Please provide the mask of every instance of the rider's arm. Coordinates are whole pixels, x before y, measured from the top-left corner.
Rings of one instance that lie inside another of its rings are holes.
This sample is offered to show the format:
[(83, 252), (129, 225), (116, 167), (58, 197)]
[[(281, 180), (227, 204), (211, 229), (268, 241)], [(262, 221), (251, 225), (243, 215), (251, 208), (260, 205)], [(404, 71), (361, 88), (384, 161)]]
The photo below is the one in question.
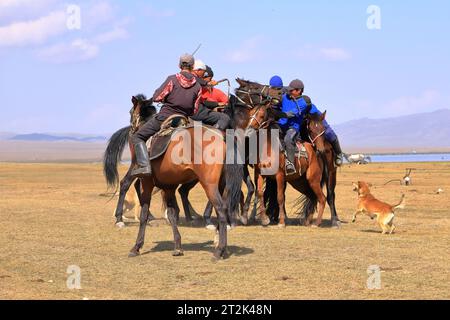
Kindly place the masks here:
[(165, 82), (161, 85), (161, 87), (156, 90), (153, 96), (153, 101), (157, 103), (159, 102), (163, 102), (166, 97), (172, 92), (173, 88), (173, 83), (170, 77), (168, 77)]

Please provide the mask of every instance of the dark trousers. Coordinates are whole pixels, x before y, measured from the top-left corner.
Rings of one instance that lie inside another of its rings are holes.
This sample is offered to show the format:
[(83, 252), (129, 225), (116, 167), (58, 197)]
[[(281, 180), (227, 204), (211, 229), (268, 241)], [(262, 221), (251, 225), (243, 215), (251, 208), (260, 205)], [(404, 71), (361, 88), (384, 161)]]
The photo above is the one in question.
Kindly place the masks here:
[(195, 115), (190, 118), (195, 121), (200, 121), (205, 124), (213, 126), (217, 124), (218, 129), (224, 131), (229, 127), (231, 118), (226, 114), (221, 112), (216, 112), (211, 110), (204, 106), (200, 106), (199, 110)]
[(145, 143), (148, 139), (159, 131), (163, 122), (167, 119), (167, 117), (162, 115), (157, 114), (157, 115), (153, 117), (142, 126), (132, 137), (132, 142), (135, 146), (138, 143), (143, 142)]

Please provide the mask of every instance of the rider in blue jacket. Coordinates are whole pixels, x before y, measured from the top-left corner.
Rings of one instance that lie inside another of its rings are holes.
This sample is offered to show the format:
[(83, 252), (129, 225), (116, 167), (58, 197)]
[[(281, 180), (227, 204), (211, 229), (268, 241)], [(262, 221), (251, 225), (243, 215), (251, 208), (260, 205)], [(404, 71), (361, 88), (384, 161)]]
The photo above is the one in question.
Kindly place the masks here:
[[(309, 110), (309, 114), (322, 114), (313, 103), (312, 105), (310, 98), (306, 96), (303, 96), (304, 88), (304, 83), (300, 80), (297, 79), (292, 81), (287, 89), (288, 93), (283, 96), (281, 106), (282, 104), (282, 112), (286, 114), (288, 118), (283, 118), (279, 120), (279, 124), (285, 135), (284, 141), (286, 146), (288, 159), (290, 162), (294, 163), (295, 159), (296, 143), (297, 137), (299, 135), (304, 117)], [(337, 136), (333, 130), (326, 121), (324, 121), (325, 129), (326, 129), (325, 136), (326, 140), (331, 144), (336, 154), (335, 164), (339, 166), (343, 164), (343, 156), (339, 141)]]

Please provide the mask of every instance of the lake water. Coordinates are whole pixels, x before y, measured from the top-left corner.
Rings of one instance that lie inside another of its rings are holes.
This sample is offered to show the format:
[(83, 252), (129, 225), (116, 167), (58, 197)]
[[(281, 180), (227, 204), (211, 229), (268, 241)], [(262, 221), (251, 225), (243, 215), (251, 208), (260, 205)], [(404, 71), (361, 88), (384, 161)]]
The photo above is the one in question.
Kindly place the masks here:
[(378, 154), (370, 155), (373, 163), (402, 162), (450, 162), (450, 153), (423, 154), (414, 154)]

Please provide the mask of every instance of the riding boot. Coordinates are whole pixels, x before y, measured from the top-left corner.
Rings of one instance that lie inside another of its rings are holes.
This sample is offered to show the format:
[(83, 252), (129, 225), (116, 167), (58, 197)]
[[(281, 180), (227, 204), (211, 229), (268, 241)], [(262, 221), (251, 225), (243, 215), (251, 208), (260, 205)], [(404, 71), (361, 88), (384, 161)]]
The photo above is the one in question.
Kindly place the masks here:
[(131, 173), (132, 177), (136, 177), (141, 178), (149, 176), (152, 174), (151, 169), (147, 147), (145, 142), (140, 142), (134, 145), (134, 146), (136, 158), (136, 162), (137, 162), (136, 166)]
[(286, 151), (285, 165), (286, 175), (288, 176), (293, 175), (297, 173), (295, 166), (295, 150), (292, 149), (292, 146), (287, 146)]
[(338, 167), (342, 165), (343, 163), (343, 155), (342, 150), (340, 146), (339, 140), (337, 137), (331, 144), (336, 155), (335, 163)]

